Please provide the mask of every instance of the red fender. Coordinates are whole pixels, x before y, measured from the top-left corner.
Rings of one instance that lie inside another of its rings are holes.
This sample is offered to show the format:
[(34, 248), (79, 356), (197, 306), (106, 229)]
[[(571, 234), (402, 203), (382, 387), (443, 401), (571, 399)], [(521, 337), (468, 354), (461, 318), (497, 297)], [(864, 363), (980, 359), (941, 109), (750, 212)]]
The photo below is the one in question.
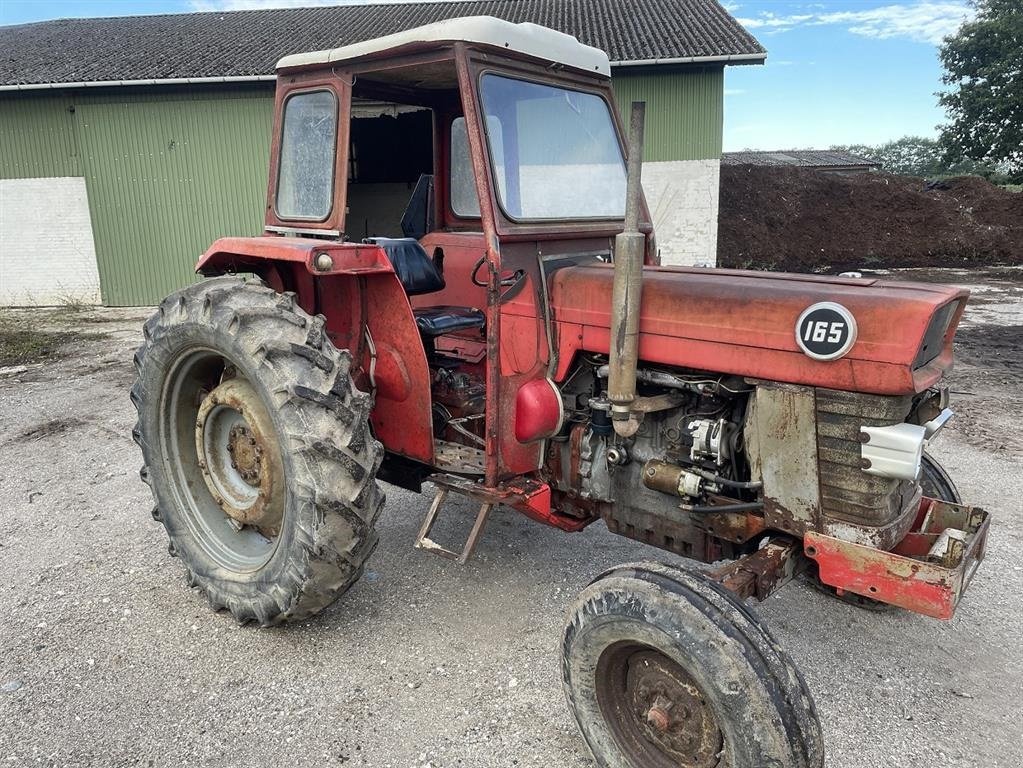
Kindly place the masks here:
[(426, 356), (409, 300), (383, 250), (372, 244), (342, 243), (283, 237), (230, 238), (217, 239), (200, 259), (195, 270), (205, 276), (227, 272), (255, 272), (278, 291), (294, 290), (304, 311), (325, 316), (327, 332), (335, 346), (352, 352), (356, 368), (353, 375), (364, 389), (374, 388), (376, 396), (371, 421), (376, 436), (392, 452), (432, 465), (434, 456), (430, 392), (430, 376)]

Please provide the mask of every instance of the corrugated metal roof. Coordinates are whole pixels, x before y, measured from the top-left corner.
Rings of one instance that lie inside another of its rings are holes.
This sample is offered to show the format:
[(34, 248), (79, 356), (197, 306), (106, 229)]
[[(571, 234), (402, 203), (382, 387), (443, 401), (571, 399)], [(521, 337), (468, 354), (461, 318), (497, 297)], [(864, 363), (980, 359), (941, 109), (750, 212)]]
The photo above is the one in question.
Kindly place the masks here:
[(275, 61), (288, 54), (342, 46), (449, 18), (487, 14), (513, 22), (529, 21), (570, 34), (584, 43), (605, 50), (614, 64), (654, 63), (665, 60), (762, 60), (766, 50), (715, 0), (480, 0), (476, 1), (354, 5), (84, 19), (69, 19), (0, 27), (0, 86), (221, 78), (273, 76)]
[(877, 167), (877, 162), (851, 153), (831, 150), (781, 150), (779, 151), (754, 151), (726, 152), (722, 154), (721, 163), (727, 165), (746, 165), (821, 168), (854, 166)]

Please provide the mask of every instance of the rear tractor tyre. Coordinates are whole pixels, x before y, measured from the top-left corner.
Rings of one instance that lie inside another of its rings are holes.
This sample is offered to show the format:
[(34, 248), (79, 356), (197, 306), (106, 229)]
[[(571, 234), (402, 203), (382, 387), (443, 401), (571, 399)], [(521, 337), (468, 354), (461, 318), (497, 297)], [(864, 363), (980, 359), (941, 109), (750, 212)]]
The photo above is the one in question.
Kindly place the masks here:
[(133, 436), (143, 452), (142, 479), (150, 486), (156, 503), (152, 516), (167, 529), (170, 554), (178, 556), (186, 567), (190, 584), (201, 589), (215, 609), (227, 608), (241, 623), (253, 621), (265, 626), (308, 618), (331, 604), (358, 579), (378, 540), (373, 526), (385, 500), (374, 479), (384, 451), (369, 433), (370, 396), (357, 390), (350, 379), (351, 356), (330, 344), (321, 315), (313, 318), (296, 305), (293, 294), (279, 294), (259, 282), (223, 276), (201, 282), (168, 297), (144, 326), (144, 342), (135, 355), (136, 380), (131, 393), (139, 417)]
[(823, 765), (822, 734), (812, 698), (798, 670), (759, 620), (734, 596), (696, 571), (651, 563), (624, 565), (605, 573), (582, 592), (572, 610), (563, 638), (563, 678), (568, 703), (597, 765), (603, 768), (817, 768)]

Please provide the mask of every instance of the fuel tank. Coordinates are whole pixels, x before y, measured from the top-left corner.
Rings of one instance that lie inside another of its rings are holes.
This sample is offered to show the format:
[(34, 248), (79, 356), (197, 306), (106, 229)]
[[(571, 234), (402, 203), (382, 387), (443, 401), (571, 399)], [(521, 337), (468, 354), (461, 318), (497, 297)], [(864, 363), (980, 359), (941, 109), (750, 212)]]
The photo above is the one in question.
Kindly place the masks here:
[[(951, 286), (869, 279), (695, 268), (645, 267), (641, 309), (639, 355), (644, 362), (841, 390), (890, 395), (917, 393), (937, 383), (953, 364), (952, 340), (970, 292)], [(557, 381), (565, 378), (577, 352), (608, 354), (613, 267), (604, 263), (561, 268), (548, 277), (555, 339), (558, 347)], [(826, 302), (837, 315), (824, 312), (820, 317), (851, 317), (852, 344), (833, 360), (814, 358), (812, 317), (806, 310)], [(802, 332), (804, 346), (796, 338)]]

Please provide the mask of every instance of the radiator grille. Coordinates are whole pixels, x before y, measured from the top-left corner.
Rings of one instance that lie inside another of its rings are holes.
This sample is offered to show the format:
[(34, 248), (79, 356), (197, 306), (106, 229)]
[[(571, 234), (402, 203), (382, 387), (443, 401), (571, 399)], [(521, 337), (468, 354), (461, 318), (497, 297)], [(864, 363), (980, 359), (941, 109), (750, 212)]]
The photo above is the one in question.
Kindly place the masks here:
[(911, 408), (912, 396), (892, 397), (819, 389), (816, 394), (817, 430), (822, 514), (826, 518), (838, 519), (862, 525), (882, 526), (896, 519), (916, 492), (916, 483), (874, 476), (861, 471), (860, 426), (885, 426), (904, 422)]

